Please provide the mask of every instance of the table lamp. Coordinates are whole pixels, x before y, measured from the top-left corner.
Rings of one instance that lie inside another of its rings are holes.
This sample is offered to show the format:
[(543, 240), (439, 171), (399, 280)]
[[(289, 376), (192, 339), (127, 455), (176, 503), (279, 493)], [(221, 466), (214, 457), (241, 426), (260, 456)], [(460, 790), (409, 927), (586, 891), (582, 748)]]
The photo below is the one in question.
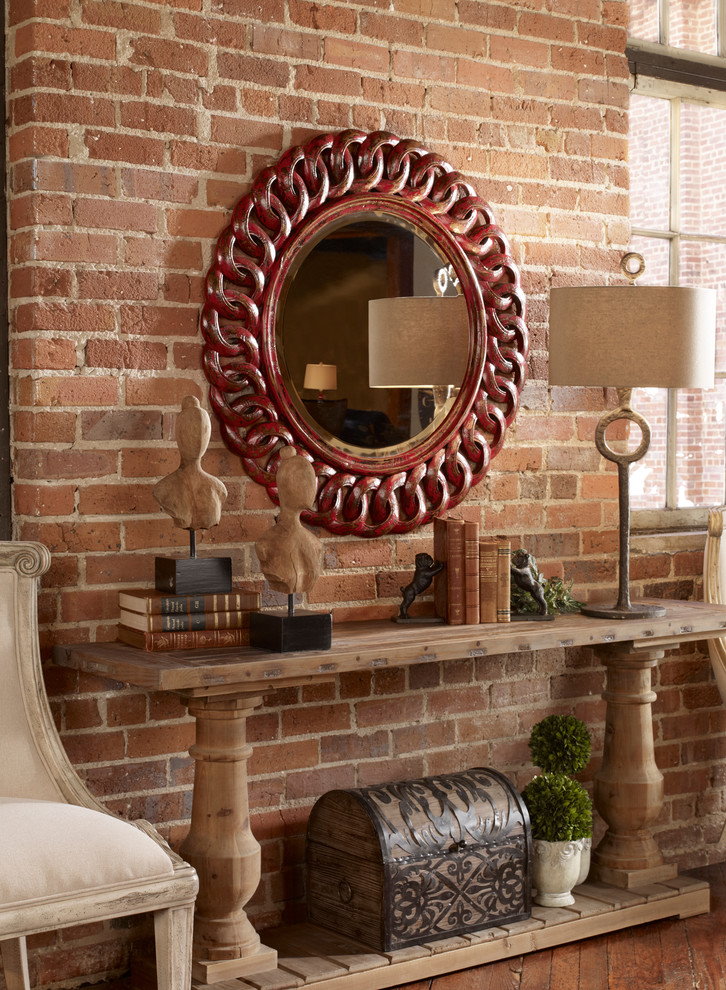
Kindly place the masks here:
[(395, 297), (369, 300), (369, 386), (379, 388), (432, 388), (436, 413), (443, 409), (452, 386), (460, 386), (465, 377), (469, 348), (469, 323), (465, 297), (459, 296)]
[(318, 394), (317, 398), (321, 400), (324, 399), (324, 391), (334, 391), (337, 387), (337, 368), (335, 364), (313, 363), (308, 363), (306, 367), (303, 386), (306, 389), (318, 390)]
[[(581, 610), (585, 615), (615, 619), (629, 619), (664, 615), (664, 607), (631, 601), (629, 587), (630, 525), (629, 465), (643, 457), (650, 446), (650, 429), (646, 420), (631, 408), (631, 390), (636, 387), (681, 388), (706, 388), (714, 386), (716, 291), (703, 288), (635, 285), (635, 279), (644, 273), (643, 257), (630, 252), (623, 257), (622, 268), (632, 285), (552, 288), (550, 296), (549, 381), (551, 385), (608, 386), (617, 388), (619, 407), (603, 416), (596, 427), (595, 442), (600, 454), (618, 465), (619, 499), (619, 586), (617, 603), (611, 608), (588, 606)], [(619, 420), (628, 420), (641, 428), (641, 443), (632, 451), (618, 453), (608, 446), (605, 435), (608, 425)]]

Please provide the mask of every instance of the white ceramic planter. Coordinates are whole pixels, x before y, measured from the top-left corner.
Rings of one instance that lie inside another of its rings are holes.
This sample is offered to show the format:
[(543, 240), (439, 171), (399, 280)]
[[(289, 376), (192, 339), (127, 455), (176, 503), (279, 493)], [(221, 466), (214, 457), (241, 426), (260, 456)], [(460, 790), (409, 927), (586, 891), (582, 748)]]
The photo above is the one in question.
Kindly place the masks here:
[(571, 892), (572, 888), (583, 882), (589, 872), (591, 839), (581, 839), (572, 841), (552, 842), (541, 840), (534, 840), (533, 874), (533, 884), (536, 889), (534, 902), (543, 906), (560, 907), (575, 903)]

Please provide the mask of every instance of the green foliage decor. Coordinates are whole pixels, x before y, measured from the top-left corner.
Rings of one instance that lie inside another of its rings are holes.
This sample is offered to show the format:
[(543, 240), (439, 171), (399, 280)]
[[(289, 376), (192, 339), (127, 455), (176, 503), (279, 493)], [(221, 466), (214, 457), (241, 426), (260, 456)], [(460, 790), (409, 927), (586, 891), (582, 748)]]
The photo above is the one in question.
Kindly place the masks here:
[(528, 808), (533, 837), (549, 841), (569, 841), (592, 836), (592, 810), (590, 798), (583, 786), (578, 782), (561, 773), (547, 773), (536, 777), (527, 785), (522, 795)]
[(547, 773), (572, 774), (579, 772), (586, 766), (590, 758), (591, 746), (589, 732), (582, 721), (571, 715), (550, 715), (535, 725), (530, 735), (529, 746), (534, 764)]
[[(549, 614), (579, 612), (583, 604), (576, 600), (571, 593), (573, 582), (566, 583), (561, 579), (555, 576), (546, 580), (539, 571), (535, 557), (530, 554), (532, 571), (537, 581), (542, 585), (544, 597), (547, 604)], [(538, 612), (538, 606), (531, 594), (519, 588), (512, 583), (510, 601), (512, 612), (519, 614), (534, 613)]]
[(542, 720), (533, 727), (529, 743), (534, 763), (544, 771), (527, 785), (522, 795), (529, 812), (533, 838), (548, 841), (570, 841), (592, 836), (592, 802), (584, 787), (568, 775), (582, 770), (590, 758), (591, 745), (589, 733), (585, 724), (574, 716), (551, 715)]

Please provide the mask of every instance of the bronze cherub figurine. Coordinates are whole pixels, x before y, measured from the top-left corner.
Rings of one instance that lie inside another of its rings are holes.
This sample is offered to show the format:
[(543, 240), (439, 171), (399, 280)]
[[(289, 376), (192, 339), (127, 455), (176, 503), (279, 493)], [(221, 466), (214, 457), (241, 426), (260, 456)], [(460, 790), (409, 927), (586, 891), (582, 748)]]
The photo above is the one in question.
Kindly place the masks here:
[(512, 553), (510, 572), (512, 585), (531, 595), (538, 607), (537, 613), (517, 612), (512, 611), (511, 620), (550, 620), (555, 617), (548, 613), (548, 606), (544, 594), (543, 586), (538, 579), (531, 556), (527, 550), (519, 549)]
[(413, 578), (409, 584), (400, 588), (402, 599), (398, 616), (394, 617), (392, 621), (401, 622), (424, 622), (428, 623), (443, 622), (442, 618), (433, 616), (409, 617), (408, 610), (418, 595), (427, 590), (435, 576), (442, 571), (445, 565), (441, 562), (435, 561), (430, 554), (423, 552), (417, 554), (415, 558), (415, 570)]

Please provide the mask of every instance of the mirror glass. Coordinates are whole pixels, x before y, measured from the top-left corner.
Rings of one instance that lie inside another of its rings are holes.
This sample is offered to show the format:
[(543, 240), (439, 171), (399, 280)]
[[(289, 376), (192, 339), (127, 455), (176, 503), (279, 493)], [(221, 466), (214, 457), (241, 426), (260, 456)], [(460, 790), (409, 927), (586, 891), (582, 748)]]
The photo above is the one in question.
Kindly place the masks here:
[(301, 253), (283, 285), (277, 315), (276, 340), (279, 363), (289, 395), (301, 418), (330, 445), (361, 458), (389, 456), (412, 449), (439, 426), (450, 410), (465, 374), (469, 349), (469, 324), (465, 301), (459, 293), (457, 276), (442, 253), (419, 229), (392, 215), (366, 212), (352, 215), (330, 224)]

